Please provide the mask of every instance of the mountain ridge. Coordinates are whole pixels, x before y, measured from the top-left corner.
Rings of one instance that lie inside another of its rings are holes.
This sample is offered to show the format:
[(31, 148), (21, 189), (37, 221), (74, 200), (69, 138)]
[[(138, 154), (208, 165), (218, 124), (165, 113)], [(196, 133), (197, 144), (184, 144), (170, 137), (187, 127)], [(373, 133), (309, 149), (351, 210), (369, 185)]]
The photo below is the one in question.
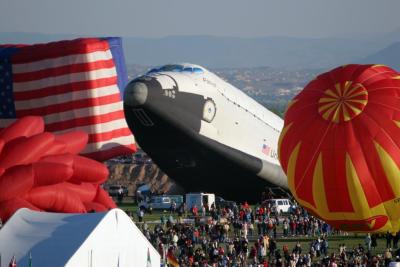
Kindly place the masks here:
[(391, 67), (399, 71), (400, 71), (400, 42), (396, 42), (378, 51), (362, 59), (361, 63), (370, 64), (383, 64)]
[[(393, 40), (400, 39), (400, 33), (395, 32), (391, 34), (380, 35), (376, 38), (361, 39), (359, 40), (339, 37), (321, 38), (308, 38), (277, 36), (246, 38), (248, 37), (222, 37), (205, 35), (191, 36), (169, 36), (157, 38), (123, 37), (125, 55), (127, 64), (138, 64), (151, 66), (164, 64), (170, 62), (192, 62), (211, 68), (224, 68), (229, 67), (236, 68), (270, 66), (297, 69), (311, 68), (313, 69), (320, 68), (324, 69), (355, 62), (360, 62), (365, 58), (388, 46)], [(80, 35), (64, 34), (18, 33), (0, 33), (0, 43), (36, 43), (84, 37)]]

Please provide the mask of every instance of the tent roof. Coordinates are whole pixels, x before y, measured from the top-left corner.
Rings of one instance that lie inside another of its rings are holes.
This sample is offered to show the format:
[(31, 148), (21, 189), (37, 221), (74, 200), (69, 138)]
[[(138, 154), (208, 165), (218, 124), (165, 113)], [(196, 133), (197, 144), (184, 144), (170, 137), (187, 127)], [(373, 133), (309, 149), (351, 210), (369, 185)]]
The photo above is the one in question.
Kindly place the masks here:
[[(0, 244), (1, 262), (0, 266), (7, 266), (14, 254), (17, 258), (18, 266), (26, 266), (31, 252), (33, 260), (35, 266), (48, 266), (49, 262), (53, 266), (65, 266), (86, 240), (96, 232), (95, 229), (100, 225), (103, 220), (108, 222), (102, 224), (114, 224), (117, 228), (119, 223), (121, 226), (122, 220), (129, 220), (129, 224), (124, 224), (124, 228), (131, 223), (130, 219), (123, 211), (116, 209), (103, 213), (71, 214), (52, 213), (32, 211), (28, 209), (20, 209), (9, 220), (0, 231)], [(109, 231), (98, 230), (99, 235), (115, 235)], [(106, 240), (114, 238), (110, 236), (102, 238)], [(132, 229), (127, 229), (126, 233), (132, 231)], [(105, 246), (108, 244), (99, 244), (99, 246)], [(148, 242), (146, 238), (145, 242)]]

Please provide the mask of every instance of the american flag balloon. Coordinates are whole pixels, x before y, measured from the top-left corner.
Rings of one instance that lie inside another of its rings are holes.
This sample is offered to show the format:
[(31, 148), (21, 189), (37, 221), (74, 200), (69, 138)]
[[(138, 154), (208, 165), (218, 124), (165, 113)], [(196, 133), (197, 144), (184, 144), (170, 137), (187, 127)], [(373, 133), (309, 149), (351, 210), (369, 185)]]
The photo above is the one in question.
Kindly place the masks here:
[(18, 118), (30, 115), (42, 116), (45, 122), (46, 131), (60, 134), (73, 130), (86, 131), (89, 135), (88, 145), (82, 153), (97, 160), (104, 160), (119, 155), (133, 153), (136, 148), (134, 139), (125, 121), (121, 96), (127, 81), (127, 75), (122, 46), (122, 40), (118, 38), (84, 38), (80, 39), (33, 45), (0, 45), (0, 129), (9, 125)]

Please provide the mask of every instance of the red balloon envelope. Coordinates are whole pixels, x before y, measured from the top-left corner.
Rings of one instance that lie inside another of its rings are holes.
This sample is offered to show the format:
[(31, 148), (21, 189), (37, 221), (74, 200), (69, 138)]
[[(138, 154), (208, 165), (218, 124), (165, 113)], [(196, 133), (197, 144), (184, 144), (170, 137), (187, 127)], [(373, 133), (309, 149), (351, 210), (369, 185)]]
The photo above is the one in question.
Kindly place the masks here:
[(37, 210), (78, 213), (92, 211), (102, 211), (116, 206), (107, 193), (99, 188), (99, 184), (103, 183), (108, 178), (108, 171), (104, 164), (76, 154), (84, 149), (89, 137), (85, 132), (71, 132), (60, 135), (44, 132), (44, 124), (42, 118), (33, 116), (20, 119), (0, 132), (0, 218), (5, 221), (18, 209), (24, 207)]
[(6, 142), (22, 136), (25, 137), (29, 137), (43, 132), (44, 130), (44, 123), (42, 118), (40, 117), (32, 116), (28, 116), (18, 120), (8, 127), (2, 131), (1, 131), (0, 135), (0, 139), (4, 140)]
[(294, 196), (301, 205), (336, 228), (348, 231), (373, 232), (396, 231), (400, 229), (400, 75), (393, 70), (382, 65), (347, 65), (322, 74), (308, 84), (291, 102), (285, 115), (285, 122), (279, 143), (279, 156), (282, 167), (287, 174), (289, 187)]

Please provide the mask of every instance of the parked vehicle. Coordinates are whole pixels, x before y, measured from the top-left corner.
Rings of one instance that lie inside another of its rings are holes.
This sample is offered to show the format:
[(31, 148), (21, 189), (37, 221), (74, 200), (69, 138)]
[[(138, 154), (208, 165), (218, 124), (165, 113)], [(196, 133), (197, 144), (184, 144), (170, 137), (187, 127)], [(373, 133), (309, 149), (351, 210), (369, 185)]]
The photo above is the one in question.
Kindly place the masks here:
[(177, 205), (178, 208), (184, 201), (184, 199), (182, 195), (167, 195), (172, 199), (170, 200), (174, 201)]
[(198, 209), (204, 205), (205, 205), (210, 209), (212, 204), (215, 204), (215, 195), (211, 193), (189, 193), (187, 194), (186, 195), (186, 206), (188, 210), (192, 209), (192, 208), (195, 204)]
[(138, 164), (152, 164), (152, 161), (150, 157), (146, 154), (142, 152), (137, 152), (133, 157), (133, 161)]
[(141, 201), (138, 206), (141, 208), (139, 209), (149, 210), (150, 208), (155, 209), (167, 210), (171, 208), (173, 202), (175, 202), (177, 209), (183, 202), (183, 196), (179, 195), (162, 195), (158, 196), (152, 196), (149, 201)]
[(289, 199), (270, 199), (266, 201), (270, 206), (272, 212), (281, 213), (285, 213), (289, 212), (292, 204)]
[(122, 185), (110, 185), (105, 187), (110, 196), (114, 197), (118, 196), (120, 190), (122, 190), (122, 194), (124, 197), (128, 196), (128, 188), (126, 186)]
[(231, 209), (232, 211), (236, 206), (237, 208), (237, 203), (234, 201), (232, 201), (226, 200), (221, 197), (216, 197), (215, 202), (216, 207), (219, 208), (223, 208), (227, 207)]
[(135, 186), (137, 186), (136, 195), (136, 199), (137, 203), (139, 203), (143, 201), (149, 200), (152, 194), (151, 189), (149, 185), (150, 184), (144, 183), (140, 183)]

